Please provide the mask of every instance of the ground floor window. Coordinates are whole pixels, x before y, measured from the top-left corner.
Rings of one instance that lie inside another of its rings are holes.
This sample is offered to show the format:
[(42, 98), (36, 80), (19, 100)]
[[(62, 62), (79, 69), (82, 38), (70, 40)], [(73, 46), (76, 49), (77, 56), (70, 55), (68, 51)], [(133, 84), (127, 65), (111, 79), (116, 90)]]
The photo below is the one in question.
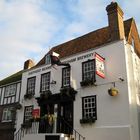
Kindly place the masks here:
[(3, 109), (2, 122), (8, 121), (12, 121), (12, 113), (13, 107), (7, 107), (9, 108), (5, 108)]
[(96, 103), (96, 96), (94, 95), (95, 96), (91, 96), (83, 97), (82, 100), (82, 118), (86, 119), (90, 119), (91, 118), (95, 120), (97, 119)]
[(32, 116), (33, 106), (27, 106), (25, 107), (24, 116), (24, 122), (28, 122), (31, 118), (32, 120)]

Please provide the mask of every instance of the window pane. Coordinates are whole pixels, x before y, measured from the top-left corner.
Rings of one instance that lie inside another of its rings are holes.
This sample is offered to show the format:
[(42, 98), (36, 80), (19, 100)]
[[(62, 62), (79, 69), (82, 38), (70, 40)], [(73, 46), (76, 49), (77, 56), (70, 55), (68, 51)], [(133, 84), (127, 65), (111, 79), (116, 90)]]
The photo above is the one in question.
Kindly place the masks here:
[(25, 107), (24, 119), (24, 123), (25, 122), (29, 121), (32, 117), (32, 114), (33, 106), (27, 106), (29, 107)]
[(50, 89), (50, 71), (49, 73), (43, 74), (41, 78), (41, 91), (46, 91)]
[(83, 63), (83, 80), (91, 79), (89, 80), (93, 79), (94, 81), (93, 77), (94, 79), (95, 69), (94, 65), (95, 61), (93, 59), (92, 61), (88, 61)]
[(83, 97), (83, 101), (82, 99), (83, 103), (83, 110), (82, 108), (83, 112), (83, 117), (86, 118), (84, 117), (88, 118), (92, 118), (96, 119), (96, 96), (90, 96), (88, 97)]
[(27, 90), (27, 94), (35, 94), (35, 77), (31, 78), (29, 78), (28, 81)]
[(12, 121), (12, 111), (13, 107), (8, 107), (10, 108), (4, 108), (2, 117), (2, 121)]
[(14, 85), (10, 85), (5, 88), (5, 97), (12, 96), (16, 94), (16, 84), (12, 84)]
[(70, 68), (64, 68), (62, 72), (63, 76), (62, 74), (62, 78), (63, 86), (69, 86), (70, 84)]

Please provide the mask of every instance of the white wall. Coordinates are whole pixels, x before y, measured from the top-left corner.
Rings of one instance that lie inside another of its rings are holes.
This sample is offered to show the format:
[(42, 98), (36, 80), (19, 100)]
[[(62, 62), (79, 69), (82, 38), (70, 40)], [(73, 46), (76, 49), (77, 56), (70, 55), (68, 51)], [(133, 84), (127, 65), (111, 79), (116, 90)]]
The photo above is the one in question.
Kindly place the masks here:
[(139, 62), (139, 64), (140, 64), (140, 59), (138, 57), (135, 53), (133, 47), (128, 44), (127, 43), (125, 48), (126, 56), (125, 54), (126, 58), (127, 73), (128, 85), (128, 91), (129, 99), (130, 115), (129, 113), (130, 117), (131, 130), (130, 133), (131, 131), (131, 136), (133, 140), (138, 140), (139, 138), (139, 132), (138, 123), (138, 119), (139, 115), (138, 117), (139, 106), (137, 106), (137, 98), (140, 94), (139, 86), (140, 86), (139, 80), (140, 76), (139, 71), (140, 73), (139, 69), (140, 71), (140, 65), (138, 65), (137, 64), (137, 68), (136, 66), (136, 62)]
[[(77, 54), (76, 56), (72, 56), (62, 60), (65, 61), (76, 60), (70, 63), (71, 67), (71, 84), (78, 92), (76, 96), (76, 100), (74, 102), (74, 128), (79, 131), (82, 135), (86, 137), (86, 140), (90, 140), (94, 138), (94, 140), (101, 140), (106, 139), (110, 140), (114, 139), (119, 140), (125, 139), (129, 140), (133, 140), (130, 133), (132, 125), (130, 122), (130, 111), (129, 104), (130, 104), (129, 100), (130, 96), (128, 96), (128, 89), (129, 91), (127, 80), (129, 72), (126, 69), (126, 62), (125, 54), (126, 54), (124, 45), (124, 41), (120, 41), (110, 44), (106, 45), (99, 48), (95, 49), (82, 53)], [(35, 96), (38, 97), (40, 93), (40, 84), (41, 74), (51, 71), (51, 80), (55, 80), (57, 82), (56, 85), (51, 85), (50, 89), (53, 94), (58, 93), (61, 87), (62, 79), (62, 67), (56, 67), (56, 70), (49, 65), (45, 65), (34, 69), (24, 72), (22, 78), (22, 82), (21, 99), (24, 106), (34, 104), (35, 108), (38, 107), (36, 100), (34, 98), (30, 100), (24, 100), (24, 94), (26, 93), (27, 79), (30, 77), (36, 76), (36, 83)], [(97, 78), (96, 87), (92, 86), (91, 87), (83, 88), (79, 85), (82, 80), (82, 62), (83, 62), (89, 59), (93, 59), (95, 52), (99, 54), (105, 58), (105, 74), (107, 78), (103, 79), (97, 76), (95, 77)], [(89, 95), (97, 95), (97, 118), (96, 122), (91, 125), (87, 124), (80, 124), (79, 120), (82, 118), (82, 97)], [(119, 95), (115, 97), (108, 96), (108, 89), (113, 86), (112, 82), (115, 82), (116, 87), (119, 91)], [(22, 123), (24, 114), (24, 109), (19, 111), (18, 116), (18, 128), (20, 127), (20, 123)], [(90, 53), (90, 57), (82, 58), (81, 56), (85, 55)], [(123, 82), (119, 80), (120, 77), (124, 79)], [(139, 139), (134, 139), (137, 140)]]

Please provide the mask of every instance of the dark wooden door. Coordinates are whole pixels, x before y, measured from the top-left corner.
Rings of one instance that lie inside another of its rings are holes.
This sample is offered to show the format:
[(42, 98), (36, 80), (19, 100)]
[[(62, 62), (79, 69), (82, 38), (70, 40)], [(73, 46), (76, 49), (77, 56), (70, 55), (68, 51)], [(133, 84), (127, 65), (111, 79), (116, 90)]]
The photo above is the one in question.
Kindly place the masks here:
[(58, 131), (62, 133), (68, 134), (72, 134), (73, 126), (73, 101), (68, 101), (70, 102), (64, 102), (60, 103), (59, 107), (58, 118), (59, 118), (58, 121)]

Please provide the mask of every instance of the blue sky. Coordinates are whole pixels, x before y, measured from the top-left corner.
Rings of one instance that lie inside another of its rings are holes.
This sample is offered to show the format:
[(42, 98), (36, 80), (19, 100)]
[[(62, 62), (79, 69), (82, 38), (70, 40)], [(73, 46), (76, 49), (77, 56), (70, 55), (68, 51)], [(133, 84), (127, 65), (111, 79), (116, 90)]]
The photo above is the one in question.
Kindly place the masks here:
[[(0, 66), (1, 70), (0, 75), (0, 80), (22, 69), (24, 62), (28, 59), (32, 59), (37, 62), (47, 53), (48, 49), (52, 47), (87, 33), (108, 25), (107, 14), (105, 9), (107, 5), (112, 1), (108, 0), (50, 0), (0, 0)], [(137, 24), (137, 27), (140, 33), (140, 19), (139, 14), (140, 4), (140, 0), (123, 0), (125, 1), (120, 0), (116, 0), (124, 12), (124, 19), (127, 19), (133, 16)]]

